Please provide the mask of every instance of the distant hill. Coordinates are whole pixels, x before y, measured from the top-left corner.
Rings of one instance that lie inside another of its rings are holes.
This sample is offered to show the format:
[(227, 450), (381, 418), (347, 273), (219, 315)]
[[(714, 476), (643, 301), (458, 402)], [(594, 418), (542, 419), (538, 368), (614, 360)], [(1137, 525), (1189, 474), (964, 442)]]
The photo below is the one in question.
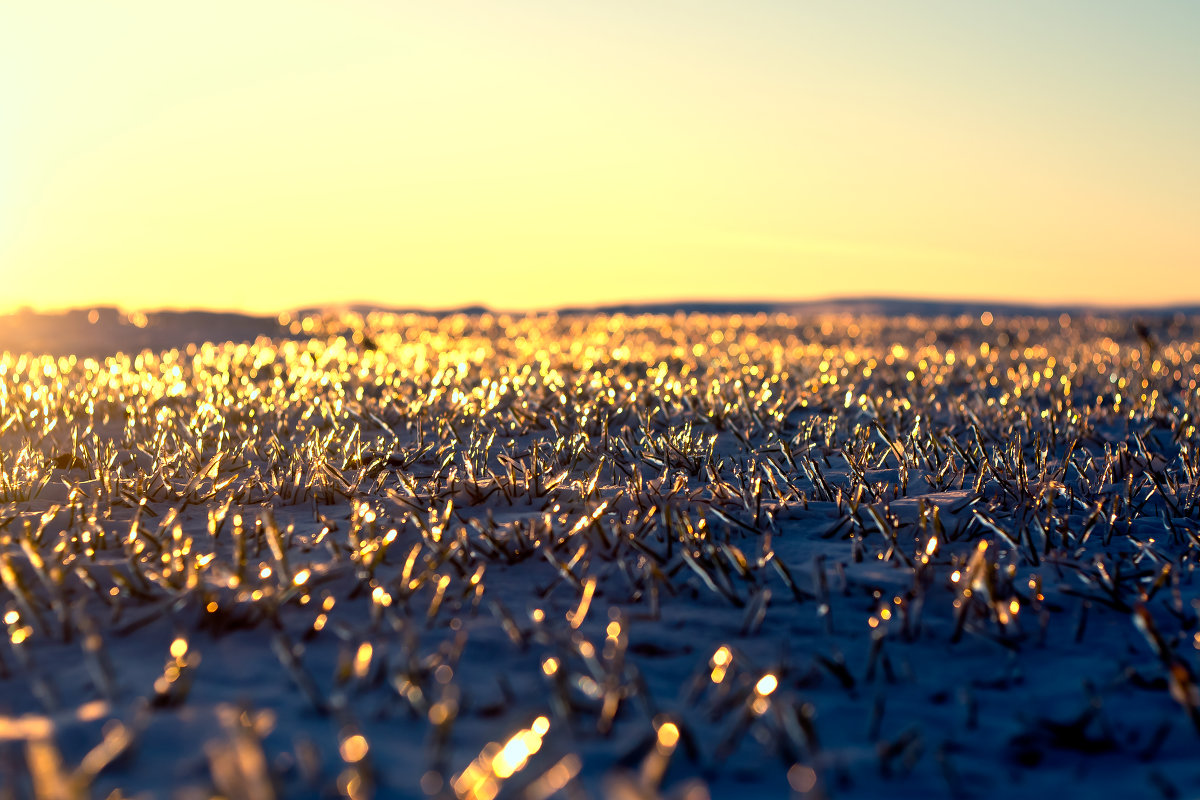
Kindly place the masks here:
[(691, 313), (726, 314), (786, 313), (800, 315), (843, 313), (896, 317), (910, 316), (978, 315), (988, 311), (998, 316), (1057, 316), (1063, 313), (1074, 315), (1092, 314), (1159, 317), (1178, 314), (1191, 315), (1200, 314), (1200, 304), (1159, 307), (1139, 307), (1117, 308), (1075, 304), (1054, 304), (1044, 305), (977, 301), (933, 300), (881, 297), (839, 298), (802, 301), (689, 301), (614, 304), (594, 307), (563, 307), (557, 313), (580, 313), (673, 314), (678, 312)]
[(285, 332), (275, 317), (262, 317), (226, 312), (196, 311), (165, 311), (142, 314), (128, 314), (112, 307), (79, 309), (58, 313), (42, 313), (26, 311), (0, 316), (0, 351), (61, 355), (73, 354), (82, 357), (102, 358), (118, 352), (135, 353), (144, 349), (163, 350), (209, 341), (251, 341), (260, 336), (279, 336)]
[[(0, 351), (42, 353), (100, 358), (119, 352), (135, 353), (145, 349), (162, 350), (210, 341), (252, 341), (259, 336), (280, 337), (288, 334), (277, 318), (226, 312), (198, 311), (161, 311), (133, 315), (111, 307), (48, 313), (25, 310), (0, 316)], [(1126, 316), (1148, 320), (1176, 315), (1200, 316), (1200, 305), (1193, 304), (1163, 307), (1107, 308), (1075, 304), (1045, 305), (866, 297), (799, 301), (689, 301), (610, 304), (592, 307), (565, 307), (541, 313), (576, 314), (594, 313), (655, 314), (695, 313), (716, 314), (788, 313), (803, 316), (834, 313), (903, 317), (908, 316), (979, 315), (988, 310), (998, 316), (1045, 316), (1097, 314)], [(459, 313), (478, 314), (490, 311), (483, 305), (441, 310), (393, 308), (363, 304), (331, 306), (330, 311), (413, 313), (443, 316)], [(322, 309), (310, 308), (295, 313), (316, 313)]]
[(494, 313), (499, 310), (480, 305), (473, 305), (449, 308), (436, 309), (417, 307), (397, 307), (361, 302), (362, 303), (338, 304), (320, 307), (313, 306), (298, 309), (290, 313), (296, 316), (335, 312), (350, 312), (364, 315), (374, 312), (401, 314), (411, 314), (431, 316), (440, 318), (457, 314), (473, 314)]
[[(1109, 307), (1076, 303), (1044, 304), (978, 301), (974, 300), (934, 300), (886, 297), (850, 297), (811, 300), (761, 301), (748, 300), (726, 301), (686, 300), (612, 303), (592, 306), (578, 305), (544, 310), (536, 313), (579, 314), (601, 313), (612, 314), (670, 314), (681, 313), (730, 314), (785, 313), (802, 315), (836, 313), (846, 313), (898, 317), (908, 316), (979, 315), (988, 310), (997, 316), (1057, 316), (1063, 313), (1155, 317), (1178, 315), (1200, 315), (1200, 304), (1182, 304), (1166, 306)], [(522, 313), (518, 310), (492, 309), (476, 305), (458, 308), (433, 310), (413, 307), (395, 307), (366, 303), (356, 303), (336, 308), (363, 314), (373, 312), (426, 314), (440, 317), (459, 313), (476, 314), (488, 312)], [(308, 308), (297, 313), (316, 313), (322, 309)]]

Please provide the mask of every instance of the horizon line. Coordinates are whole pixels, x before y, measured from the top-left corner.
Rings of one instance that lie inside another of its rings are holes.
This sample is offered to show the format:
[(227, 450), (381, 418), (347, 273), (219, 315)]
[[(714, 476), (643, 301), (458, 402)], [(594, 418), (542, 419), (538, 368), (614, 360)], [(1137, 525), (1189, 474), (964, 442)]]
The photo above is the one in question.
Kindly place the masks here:
[(271, 311), (244, 308), (165, 305), (153, 307), (134, 307), (108, 301), (84, 305), (62, 306), (36, 306), (27, 303), (0, 309), (0, 318), (29, 314), (53, 316), (100, 309), (113, 309), (126, 314), (175, 314), (198, 313), (237, 315), (249, 317), (272, 318), (304, 313), (346, 311), (446, 315), (458, 313), (525, 314), (565, 313), (618, 313), (626, 309), (677, 307), (681, 310), (710, 308), (727, 309), (733, 314), (740, 305), (760, 311), (771, 310), (785, 312), (791, 308), (800, 310), (828, 305), (879, 304), (920, 305), (950, 308), (1036, 310), (1048, 313), (1072, 311), (1107, 313), (1166, 313), (1182, 310), (1200, 310), (1200, 298), (1153, 303), (1134, 303), (1122, 304), (1077, 300), (1035, 300), (959, 297), (926, 297), (918, 295), (834, 295), (815, 298), (788, 298), (776, 299), (757, 297), (725, 299), (688, 297), (614, 300), (594, 303), (576, 303), (518, 308), (493, 307), (484, 302), (470, 302), (443, 306), (397, 305), (360, 299), (307, 304)]

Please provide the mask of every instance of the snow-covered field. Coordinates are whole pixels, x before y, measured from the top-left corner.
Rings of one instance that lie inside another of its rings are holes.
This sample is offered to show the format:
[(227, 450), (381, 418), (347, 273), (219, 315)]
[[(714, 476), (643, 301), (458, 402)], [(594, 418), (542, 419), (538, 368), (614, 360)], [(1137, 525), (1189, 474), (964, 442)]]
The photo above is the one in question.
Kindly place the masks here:
[(288, 318), (291, 336), (95, 360), (3, 355), (0, 374), (0, 797), (616, 797), (1179, 797), (1200, 794), (1197, 589), (1200, 318), (706, 315), (379, 315)]

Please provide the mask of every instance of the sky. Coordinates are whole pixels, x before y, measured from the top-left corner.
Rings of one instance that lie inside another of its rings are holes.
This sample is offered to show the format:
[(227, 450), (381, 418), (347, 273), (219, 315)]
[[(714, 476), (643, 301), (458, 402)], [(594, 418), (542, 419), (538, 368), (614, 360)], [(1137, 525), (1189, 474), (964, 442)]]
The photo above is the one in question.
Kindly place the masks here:
[(865, 295), (1149, 305), (1200, 298), (1200, 3), (1093, 0), (970, 2), (623, 1), (177, 0), (39, 0), (0, 7), (0, 310), (114, 305), (141, 310), (198, 307), (266, 312), (347, 302), (436, 309), (476, 303), (506, 310), (664, 299), (801, 299)]

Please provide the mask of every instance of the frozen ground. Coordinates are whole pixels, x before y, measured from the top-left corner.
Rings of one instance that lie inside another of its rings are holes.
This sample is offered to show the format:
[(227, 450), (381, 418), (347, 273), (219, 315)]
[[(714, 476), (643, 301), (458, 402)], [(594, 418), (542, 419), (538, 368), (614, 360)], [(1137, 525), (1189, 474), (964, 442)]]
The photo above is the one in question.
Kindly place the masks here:
[(94, 360), (6, 355), (0, 363), (0, 595), (7, 634), (0, 643), (0, 797), (789, 797), (1191, 796), (1200, 791), (1197, 592), (1197, 318), (787, 316), (418, 316), (349, 314), (288, 320), (293, 337)]

